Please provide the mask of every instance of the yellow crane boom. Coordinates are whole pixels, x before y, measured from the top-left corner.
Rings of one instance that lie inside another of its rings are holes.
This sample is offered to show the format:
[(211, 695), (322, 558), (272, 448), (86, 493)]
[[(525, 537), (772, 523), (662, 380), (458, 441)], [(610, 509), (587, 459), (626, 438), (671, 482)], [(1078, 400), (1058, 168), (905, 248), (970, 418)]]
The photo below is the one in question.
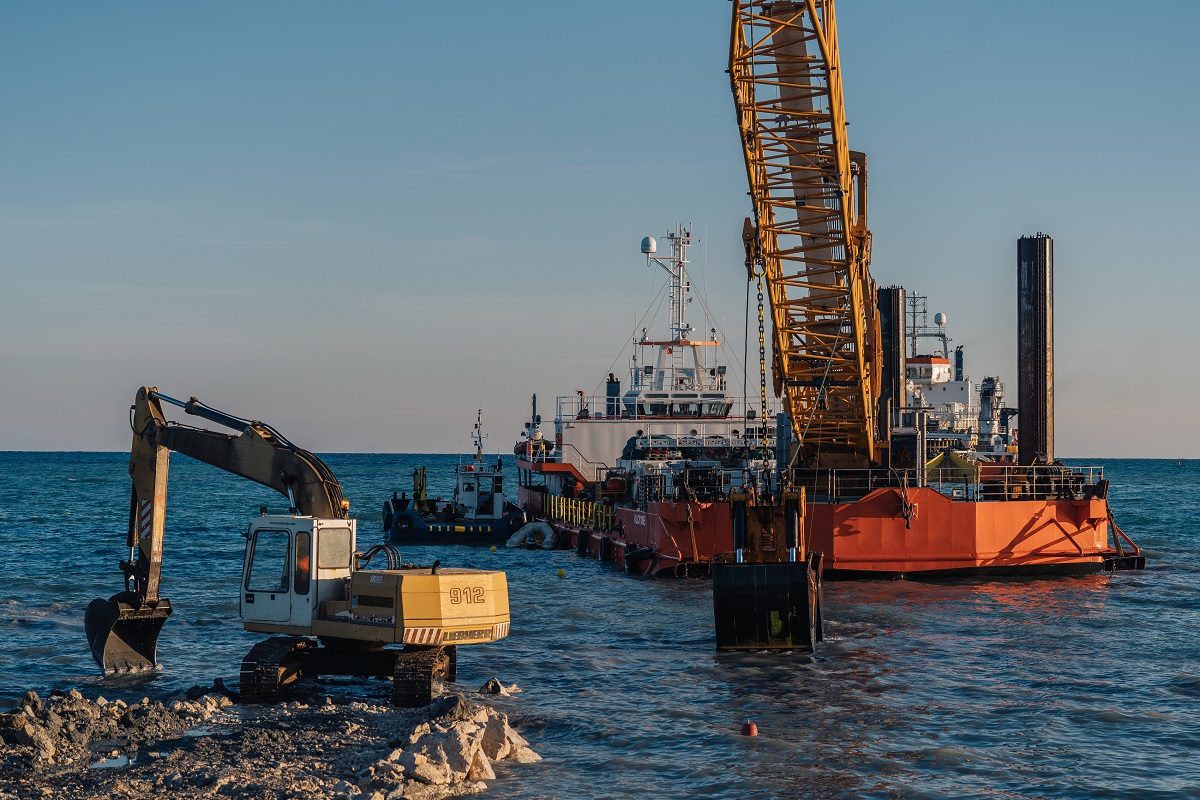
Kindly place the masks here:
[(754, 229), (748, 232), (748, 254), (766, 280), (773, 324), (773, 367), (776, 395), (783, 395), (798, 447), (792, 461), (815, 467), (868, 466), (876, 462), (877, 412), (880, 349), (875, 287), (868, 270), (872, 238), (866, 226), (866, 157), (848, 148), (833, 0), (798, 2), (734, 2), (729, 68), (754, 211)]

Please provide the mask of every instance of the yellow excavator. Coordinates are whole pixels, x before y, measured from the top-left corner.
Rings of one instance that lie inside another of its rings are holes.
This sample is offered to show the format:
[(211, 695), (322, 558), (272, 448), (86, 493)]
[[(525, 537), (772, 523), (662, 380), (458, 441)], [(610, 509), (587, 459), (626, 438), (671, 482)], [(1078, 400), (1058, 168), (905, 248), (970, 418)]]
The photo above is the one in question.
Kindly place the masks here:
[[(254, 646), (241, 665), (241, 697), (245, 703), (276, 702), (301, 676), (334, 675), (392, 677), (394, 704), (412, 707), (430, 703), (438, 681), (454, 681), (457, 645), (494, 642), (508, 635), (510, 620), (505, 572), (419, 566), (402, 564), (397, 549), (380, 544), (361, 554), (356, 548), (356, 525), (335, 475), (317, 456), (292, 444), (270, 425), (225, 414), (194, 399), (182, 402), (144, 386), (131, 409), (133, 436), (129, 469), (132, 479), (128, 534), (129, 559), (121, 562), (126, 588), (108, 600), (96, 599), (86, 609), (85, 628), (92, 655), (106, 673), (139, 671), (155, 668), (157, 639), (173, 606), (160, 595), (169, 461), (172, 450), (277, 490), (288, 498), (291, 514), (255, 517), (249, 525), (239, 594), (241, 619), (246, 630), (276, 635)], [(227, 434), (167, 421), (163, 413), (163, 402), (238, 432)], [(386, 555), (388, 569), (365, 569), (371, 558)]]

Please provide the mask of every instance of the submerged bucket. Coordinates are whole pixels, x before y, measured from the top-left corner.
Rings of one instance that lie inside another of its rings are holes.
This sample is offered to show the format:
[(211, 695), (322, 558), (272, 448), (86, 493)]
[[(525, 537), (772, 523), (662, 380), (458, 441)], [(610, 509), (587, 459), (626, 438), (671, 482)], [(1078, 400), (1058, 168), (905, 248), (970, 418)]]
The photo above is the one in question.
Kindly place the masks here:
[(172, 612), (170, 601), (164, 598), (159, 600), (156, 605), (132, 604), (125, 599), (135, 599), (123, 593), (106, 600), (96, 599), (88, 605), (85, 615), (85, 630), (93, 658), (105, 673), (139, 671), (151, 669), (156, 666), (156, 649), (158, 636), (167, 618)]
[(711, 565), (717, 650), (768, 649), (785, 649), (813, 652), (817, 643), (823, 639), (821, 561), (821, 553), (810, 553), (808, 560), (793, 562), (715, 562)]

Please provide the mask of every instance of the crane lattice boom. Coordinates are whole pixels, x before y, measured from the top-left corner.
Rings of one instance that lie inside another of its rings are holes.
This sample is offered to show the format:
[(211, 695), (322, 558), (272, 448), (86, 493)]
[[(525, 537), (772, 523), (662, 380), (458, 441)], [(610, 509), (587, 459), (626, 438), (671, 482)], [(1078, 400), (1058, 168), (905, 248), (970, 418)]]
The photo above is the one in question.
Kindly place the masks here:
[(876, 413), (879, 347), (875, 289), (868, 270), (871, 237), (865, 223), (866, 158), (848, 149), (833, 0), (798, 2), (734, 2), (730, 71), (757, 228), (755, 259), (760, 262), (768, 287), (773, 324), (775, 391), (783, 396), (800, 446), (800, 458), (809, 466), (864, 466), (876, 461)]

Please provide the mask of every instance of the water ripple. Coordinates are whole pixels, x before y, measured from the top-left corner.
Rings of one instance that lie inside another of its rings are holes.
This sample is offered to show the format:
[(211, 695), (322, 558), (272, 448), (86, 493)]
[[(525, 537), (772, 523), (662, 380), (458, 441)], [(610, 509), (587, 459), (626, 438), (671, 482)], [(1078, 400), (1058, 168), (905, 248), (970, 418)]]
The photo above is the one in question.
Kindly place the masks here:
[[(1148, 550), (1152, 570), (1063, 580), (827, 583), (827, 642), (816, 655), (713, 652), (710, 593), (704, 582), (636, 580), (567, 552), (408, 549), (405, 558), (508, 571), (514, 622), (510, 638), (498, 646), (462, 648), (459, 683), (469, 690), (495, 675), (526, 690), (501, 702), (546, 758), (542, 763), (502, 774), (504, 795), (515, 798), (1095, 798), (1200, 797), (1200, 672), (1199, 555), (1189, 527), (1200, 511), (1200, 462), (1107, 461), (1119, 523)], [(26, 688), (67, 688), (131, 699), (219, 678), (236, 681), (241, 657), (259, 637), (241, 629), (236, 601), (246, 522), (263, 505), (282, 512), (284, 501), (267, 490), (178, 457), (172, 465), (163, 590), (176, 608), (160, 639), (161, 672), (101, 679), (83, 642), (82, 613), (89, 600), (118, 590), (128, 498), (127, 454), (0, 453), (0, 551), (7, 565), (0, 583), (0, 626), (8, 636), (0, 654), (0, 705), (12, 705)], [(380, 500), (408, 487), (413, 466), (428, 463), (431, 495), (449, 496), (452, 456), (328, 455), (360, 520), (360, 541), (378, 540)], [(387, 694), (377, 682), (334, 681), (337, 692)], [(759, 738), (737, 735), (745, 718), (757, 722)]]

